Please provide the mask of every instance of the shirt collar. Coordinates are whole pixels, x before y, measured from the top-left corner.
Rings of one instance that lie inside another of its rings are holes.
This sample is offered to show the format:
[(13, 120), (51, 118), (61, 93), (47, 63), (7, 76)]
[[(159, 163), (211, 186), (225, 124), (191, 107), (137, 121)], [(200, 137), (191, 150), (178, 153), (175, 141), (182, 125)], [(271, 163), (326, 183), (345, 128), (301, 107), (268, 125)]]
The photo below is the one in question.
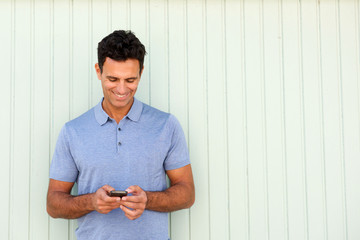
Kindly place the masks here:
[[(143, 106), (142, 102), (141, 102), (134, 97), (134, 101), (132, 106), (128, 113), (125, 117), (127, 117), (133, 121), (138, 121), (141, 115)], [(103, 110), (102, 105), (103, 99), (105, 98), (102, 98), (100, 102), (94, 107), (95, 117), (97, 121), (100, 125), (104, 125), (110, 118), (107, 113)]]
[(134, 97), (134, 101), (132, 106), (130, 110), (126, 116), (124, 117), (128, 117), (131, 120), (136, 122), (137, 121), (138, 121), (141, 115), (143, 106), (142, 102), (141, 102)]
[(102, 103), (104, 98), (102, 98), (100, 102), (94, 107), (95, 117), (97, 121), (100, 125), (104, 125), (107, 122), (109, 118), (108, 114), (104, 111), (102, 107)]

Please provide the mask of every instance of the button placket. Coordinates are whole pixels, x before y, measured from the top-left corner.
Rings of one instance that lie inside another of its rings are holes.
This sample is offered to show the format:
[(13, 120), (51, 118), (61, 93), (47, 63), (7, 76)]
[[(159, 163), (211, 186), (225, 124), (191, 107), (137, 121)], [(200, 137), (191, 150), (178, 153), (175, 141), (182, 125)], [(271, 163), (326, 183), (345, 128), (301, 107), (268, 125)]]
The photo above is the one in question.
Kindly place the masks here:
[(120, 129), (122, 128), (118, 128), (117, 135), (117, 145), (120, 146), (121, 146), (121, 140)]
[(123, 140), (121, 136), (122, 134), (122, 128), (124, 124), (123, 120), (121, 120), (117, 127), (117, 141), (118, 151), (119, 149), (120, 148), (122, 144), (122, 140)]

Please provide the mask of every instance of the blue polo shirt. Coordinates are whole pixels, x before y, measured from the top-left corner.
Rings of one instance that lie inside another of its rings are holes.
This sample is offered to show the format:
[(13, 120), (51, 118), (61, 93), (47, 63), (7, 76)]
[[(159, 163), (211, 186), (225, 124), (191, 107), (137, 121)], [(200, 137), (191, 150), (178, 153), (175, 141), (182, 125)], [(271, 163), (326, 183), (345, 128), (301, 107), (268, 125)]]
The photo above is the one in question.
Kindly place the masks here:
[[(69, 182), (77, 182), (79, 195), (95, 192), (99, 188), (107, 184), (118, 190), (124, 190), (133, 185), (138, 185), (146, 191), (164, 191), (167, 187), (165, 171), (179, 168), (190, 164), (187, 146), (183, 131), (178, 121), (173, 115), (160, 111), (135, 99), (129, 113), (118, 123), (109, 117), (102, 107), (102, 100), (96, 106), (77, 118), (66, 123), (60, 131), (50, 169), (50, 178), (57, 180)], [(101, 214), (96, 211), (91, 212), (78, 219), (78, 226), (76, 233), (78, 240), (103, 239), (168, 239), (168, 214), (147, 210), (136, 220), (128, 220), (121, 209), (115, 209), (107, 214)]]

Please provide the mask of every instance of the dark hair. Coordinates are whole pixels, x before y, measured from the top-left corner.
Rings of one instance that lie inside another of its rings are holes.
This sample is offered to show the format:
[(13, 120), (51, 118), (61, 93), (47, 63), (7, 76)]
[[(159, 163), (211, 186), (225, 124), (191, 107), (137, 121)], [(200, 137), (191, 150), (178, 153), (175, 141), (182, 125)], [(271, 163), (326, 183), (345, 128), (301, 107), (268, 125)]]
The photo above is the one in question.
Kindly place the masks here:
[(103, 70), (103, 65), (105, 61), (106, 57), (108, 57), (114, 60), (123, 61), (130, 59), (138, 59), (140, 67), (140, 73), (143, 67), (144, 57), (146, 53), (145, 47), (134, 34), (132, 31), (117, 30), (107, 36), (101, 40), (98, 44), (98, 62), (101, 73)]

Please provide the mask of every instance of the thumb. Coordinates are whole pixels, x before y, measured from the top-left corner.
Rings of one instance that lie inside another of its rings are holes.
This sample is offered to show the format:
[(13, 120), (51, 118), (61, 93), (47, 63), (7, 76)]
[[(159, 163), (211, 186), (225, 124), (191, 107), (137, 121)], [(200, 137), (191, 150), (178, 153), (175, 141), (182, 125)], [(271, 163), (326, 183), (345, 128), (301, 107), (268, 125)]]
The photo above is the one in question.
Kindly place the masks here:
[(129, 193), (133, 193), (131, 194), (137, 193), (141, 191), (141, 188), (140, 187), (136, 185), (133, 185), (129, 187), (125, 190)]
[(100, 188), (104, 189), (108, 194), (110, 191), (116, 190), (114, 188), (108, 185), (105, 185)]

